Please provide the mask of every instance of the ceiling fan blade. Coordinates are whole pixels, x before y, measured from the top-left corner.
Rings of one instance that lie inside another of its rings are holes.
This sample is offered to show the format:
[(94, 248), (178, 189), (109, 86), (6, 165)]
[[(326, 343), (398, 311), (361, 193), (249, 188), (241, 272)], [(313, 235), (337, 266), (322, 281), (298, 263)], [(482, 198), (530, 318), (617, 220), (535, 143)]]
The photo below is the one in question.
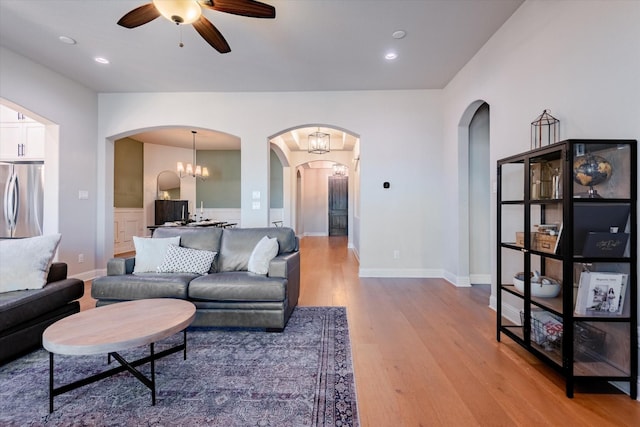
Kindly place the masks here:
[(218, 29), (202, 14), (199, 19), (192, 24), (198, 33), (214, 48), (221, 53), (227, 53), (231, 51), (230, 47), (225, 39)]
[(147, 23), (153, 20), (161, 15), (159, 11), (156, 8), (153, 3), (149, 3), (132, 10), (123, 16), (117, 23), (119, 25), (128, 28), (134, 28)]
[(276, 17), (276, 12), (273, 6), (254, 0), (206, 0), (202, 5), (208, 8), (218, 11), (242, 16), (258, 18), (268, 18), (272, 19)]

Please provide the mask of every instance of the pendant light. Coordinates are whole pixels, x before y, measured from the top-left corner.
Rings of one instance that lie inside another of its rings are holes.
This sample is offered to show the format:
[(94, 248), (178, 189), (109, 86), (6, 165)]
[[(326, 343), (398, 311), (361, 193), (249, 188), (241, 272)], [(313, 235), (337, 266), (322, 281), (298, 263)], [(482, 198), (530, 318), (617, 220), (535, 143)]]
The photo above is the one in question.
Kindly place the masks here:
[(192, 130), (193, 140), (193, 163), (187, 163), (186, 168), (182, 162), (177, 162), (177, 172), (181, 178), (191, 176), (189, 177), (204, 179), (209, 176), (209, 172), (207, 167), (202, 167), (196, 164), (196, 157), (195, 138), (197, 131)]
[(324, 154), (330, 152), (330, 135), (327, 133), (321, 132), (319, 127), (316, 132), (309, 134), (308, 139), (308, 152), (316, 154)]

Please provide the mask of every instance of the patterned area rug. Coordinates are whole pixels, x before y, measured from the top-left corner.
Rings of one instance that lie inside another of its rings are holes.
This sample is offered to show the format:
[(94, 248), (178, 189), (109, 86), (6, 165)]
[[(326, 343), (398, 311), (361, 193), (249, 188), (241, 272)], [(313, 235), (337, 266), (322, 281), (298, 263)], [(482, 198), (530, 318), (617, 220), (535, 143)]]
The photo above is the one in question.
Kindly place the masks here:
[[(150, 391), (127, 371), (58, 396), (54, 399), (55, 411), (48, 414), (48, 380), (49, 360), (47, 351), (40, 350), (0, 367), (0, 425), (148, 426), (152, 425), (173, 426), (358, 426), (355, 389), (345, 307), (297, 307), (283, 333), (268, 333), (257, 330), (212, 329), (196, 328), (188, 330), (188, 359), (183, 361), (182, 352), (170, 355), (156, 362), (157, 404), (152, 407)], [(55, 360), (56, 387), (107, 369), (106, 356), (58, 356)], [(129, 361), (148, 355), (148, 346), (121, 353)], [(181, 343), (182, 333), (156, 344), (156, 351)], [(150, 371), (148, 364), (139, 368), (148, 376)]]

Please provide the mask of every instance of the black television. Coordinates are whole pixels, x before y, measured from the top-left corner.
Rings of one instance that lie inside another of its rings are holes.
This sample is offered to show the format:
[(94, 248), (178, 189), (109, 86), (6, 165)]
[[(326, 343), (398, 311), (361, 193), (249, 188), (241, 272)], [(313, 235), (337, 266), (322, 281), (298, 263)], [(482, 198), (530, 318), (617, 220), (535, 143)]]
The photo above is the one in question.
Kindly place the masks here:
[(593, 252), (589, 248), (585, 248), (585, 243), (589, 235), (593, 236), (596, 233), (603, 233), (620, 234), (620, 238), (625, 231), (629, 220), (630, 208), (630, 204), (606, 204), (591, 203), (587, 204), (574, 204), (574, 255), (581, 255), (592, 256)]

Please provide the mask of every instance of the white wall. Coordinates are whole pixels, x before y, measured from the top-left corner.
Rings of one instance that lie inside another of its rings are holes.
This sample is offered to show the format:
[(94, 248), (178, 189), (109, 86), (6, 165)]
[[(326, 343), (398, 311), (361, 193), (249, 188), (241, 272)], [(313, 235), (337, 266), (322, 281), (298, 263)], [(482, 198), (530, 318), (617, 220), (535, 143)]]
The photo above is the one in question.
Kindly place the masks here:
[[(99, 94), (100, 113), (98, 143), (99, 171), (106, 179), (99, 181), (99, 220), (98, 241), (105, 244), (98, 256), (103, 266), (111, 253), (112, 231), (111, 211), (113, 158), (111, 141), (142, 129), (159, 126), (187, 126), (213, 129), (236, 135), (241, 138), (242, 160), (242, 226), (268, 226), (268, 137), (286, 129), (305, 123), (326, 123), (349, 129), (361, 136), (361, 234), (360, 249), (361, 273), (394, 276), (441, 274), (442, 212), (438, 204), (441, 197), (442, 156), (441, 135), (441, 91), (362, 91), (354, 92), (265, 93), (209, 93)], [(263, 198), (260, 210), (251, 209), (253, 190), (260, 191)], [(391, 189), (382, 189), (382, 181), (391, 181)], [(394, 249), (400, 250), (401, 259), (393, 259)]]
[[(527, 1), (505, 24), (445, 89), (444, 140), (447, 191), (445, 191), (448, 229), (455, 229), (460, 206), (455, 196), (458, 188), (457, 165), (461, 152), (457, 137), (458, 123), (467, 106), (480, 98), (490, 104), (490, 120), (491, 164), (500, 158), (530, 149), (530, 124), (546, 107), (561, 121), (560, 138), (627, 138), (640, 139), (640, 53), (640, 1), (577, 1), (549, 2)], [(459, 269), (458, 245), (460, 236), (447, 240), (444, 268), (455, 276)], [(492, 244), (495, 248), (495, 194), (492, 194)], [(495, 182), (495, 166), (491, 178)], [(495, 253), (491, 264), (495, 267)]]
[[(46, 148), (46, 176), (45, 215), (55, 217), (57, 221), (46, 220), (45, 233), (61, 232), (62, 238), (58, 252), (58, 260), (68, 263), (69, 275), (81, 278), (94, 277), (96, 246), (96, 199), (97, 177), (96, 144), (98, 109), (97, 94), (83, 86), (1, 46), (0, 49), (0, 97), (23, 107), (59, 126), (58, 145), (56, 153), (51, 153), (51, 147)], [(90, 198), (79, 201), (78, 194), (79, 190), (87, 190)], [(84, 254), (84, 264), (77, 263), (79, 254)], [(109, 237), (113, 242), (113, 232)]]

